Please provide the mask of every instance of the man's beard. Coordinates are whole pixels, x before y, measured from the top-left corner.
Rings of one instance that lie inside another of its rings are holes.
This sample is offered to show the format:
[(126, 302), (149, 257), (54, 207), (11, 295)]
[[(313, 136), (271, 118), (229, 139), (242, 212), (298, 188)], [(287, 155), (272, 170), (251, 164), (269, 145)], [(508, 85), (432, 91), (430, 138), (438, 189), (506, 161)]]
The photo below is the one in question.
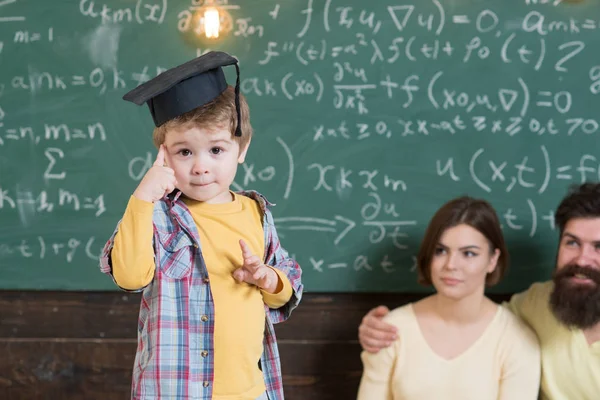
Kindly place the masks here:
[[(588, 329), (600, 322), (600, 271), (589, 267), (583, 267), (576, 265), (567, 265), (559, 270), (555, 271), (553, 278), (554, 284), (554, 288), (550, 296), (550, 307), (556, 318), (569, 328)], [(580, 275), (591, 280), (594, 283), (584, 284), (580, 284), (574, 283), (568, 279), (576, 275)]]

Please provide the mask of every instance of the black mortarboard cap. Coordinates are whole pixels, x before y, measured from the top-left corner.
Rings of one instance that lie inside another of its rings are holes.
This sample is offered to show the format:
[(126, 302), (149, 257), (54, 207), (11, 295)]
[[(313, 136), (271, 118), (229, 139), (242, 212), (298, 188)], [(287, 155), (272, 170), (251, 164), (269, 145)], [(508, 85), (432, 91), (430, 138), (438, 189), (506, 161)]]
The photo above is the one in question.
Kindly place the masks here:
[(140, 105), (147, 103), (153, 118), (155, 126), (159, 127), (166, 122), (183, 114), (208, 103), (218, 97), (228, 86), (222, 67), (235, 65), (237, 78), (235, 89), (235, 103), (238, 121), (235, 133), (236, 136), (241, 136), (239, 94), (240, 82), (238, 60), (224, 52), (212, 51), (178, 66), (165, 71), (154, 78), (140, 85), (123, 96), (124, 100)]

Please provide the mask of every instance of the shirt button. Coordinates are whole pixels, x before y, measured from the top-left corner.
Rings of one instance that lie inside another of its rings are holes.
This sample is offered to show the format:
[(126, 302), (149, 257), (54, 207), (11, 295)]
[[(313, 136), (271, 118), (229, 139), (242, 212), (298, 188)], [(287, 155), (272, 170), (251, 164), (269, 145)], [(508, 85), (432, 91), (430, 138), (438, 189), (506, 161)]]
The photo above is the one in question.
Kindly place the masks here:
[(204, 358), (208, 356), (208, 351), (202, 351), (201, 354), (202, 357)]
[(204, 278), (203, 281), (204, 283), (208, 284), (209, 282), (209, 278), (207, 277), (208, 278)]
[(195, 243), (192, 245), (196, 248), (200, 248), (199, 247), (197, 243)]
[(203, 385), (205, 388), (209, 386), (209, 382), (208, 381), (204, 381), (203, 384)]
[(202, 315), (201, 317), (201, 321), (203, 322), (207, 322), (209, 319), (207, 315)]

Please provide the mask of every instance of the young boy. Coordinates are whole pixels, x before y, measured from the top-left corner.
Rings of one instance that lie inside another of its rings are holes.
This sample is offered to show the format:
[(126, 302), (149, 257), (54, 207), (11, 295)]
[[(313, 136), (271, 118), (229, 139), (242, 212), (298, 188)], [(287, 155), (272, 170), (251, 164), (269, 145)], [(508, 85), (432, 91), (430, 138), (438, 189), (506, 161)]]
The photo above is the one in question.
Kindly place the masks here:
[[(283, 400), (281, 368), (273, 324), (286, 320), (302, 296), (301, 269), (280, 245), (267, 200), (256, 192), (233, 193), (230, 189), (239, 163), (244, 161), (252, 133), (247, 102), (239, 92), (239, 69), (236, 59), (223, 52), (210, 52), (162, 74), (131, 91), (123, 99), (139, 104), (148, 103), (155, 125), (153, 140), (159, 150), (156, 160), (131, 197), (122, 219), (104, 249), (101, 259), (101, 271), (110, 275), (120, 288), (130, 291), (143, 291), (138, 328), (138, 345), (133, 373), (132, 399)], [(237, 75), (235, 90), (227, 84), (222, 67), (235, 64)]]

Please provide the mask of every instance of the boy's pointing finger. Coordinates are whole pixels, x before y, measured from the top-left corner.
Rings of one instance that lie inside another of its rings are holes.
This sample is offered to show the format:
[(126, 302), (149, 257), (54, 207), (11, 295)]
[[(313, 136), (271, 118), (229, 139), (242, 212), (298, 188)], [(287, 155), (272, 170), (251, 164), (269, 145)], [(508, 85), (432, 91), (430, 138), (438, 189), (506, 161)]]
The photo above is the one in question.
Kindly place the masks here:
[(164, 166), (165, 159), (165, 155), (164, 146), (162, 145), (161, 144), (155, 161), (153, 165), (156, 166), (160, 166), (160, 167)]

